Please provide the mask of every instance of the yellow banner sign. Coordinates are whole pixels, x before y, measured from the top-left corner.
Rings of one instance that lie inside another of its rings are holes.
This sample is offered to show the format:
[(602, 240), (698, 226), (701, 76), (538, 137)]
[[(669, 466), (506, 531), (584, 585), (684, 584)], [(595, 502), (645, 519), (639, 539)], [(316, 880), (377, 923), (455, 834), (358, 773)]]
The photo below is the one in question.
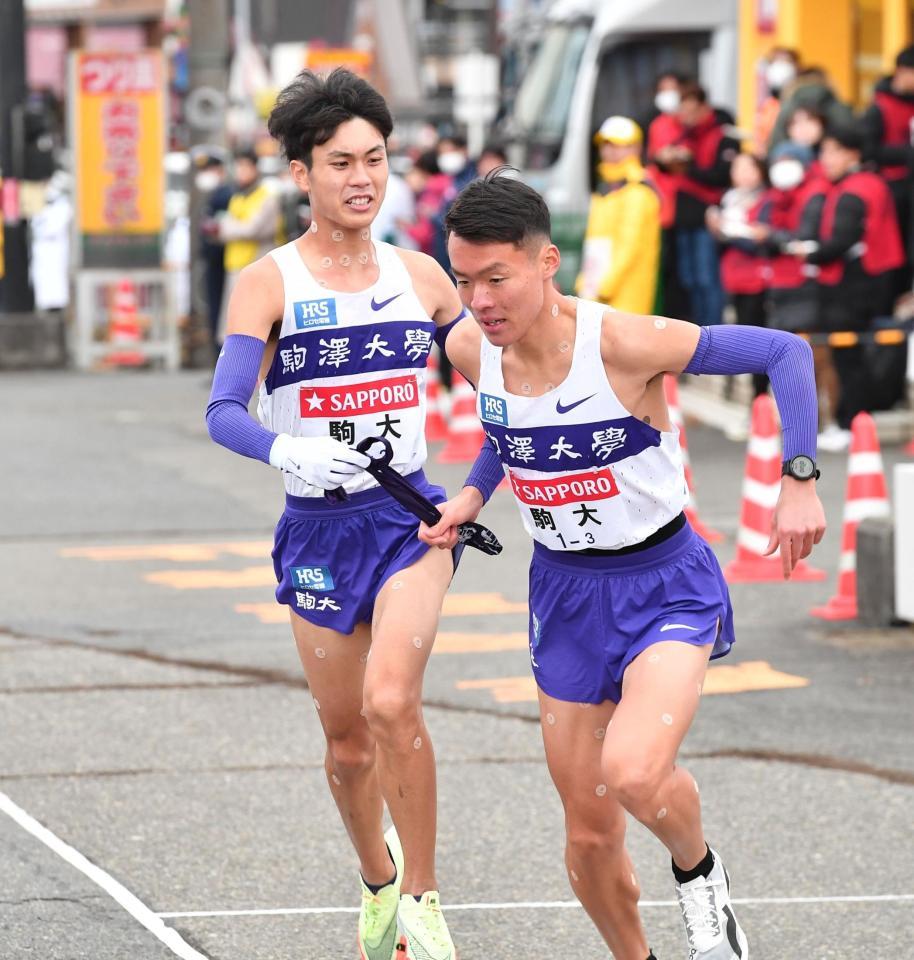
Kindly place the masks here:
[(76, 99), (74, 114), (76, 194), (79, 213), (79, 232), (86, 235), (160, 234), (164, 224), (164, 74), (161, 53), (155, 49), (130, 53), (80, 51), (74, 54), (73, 93)]

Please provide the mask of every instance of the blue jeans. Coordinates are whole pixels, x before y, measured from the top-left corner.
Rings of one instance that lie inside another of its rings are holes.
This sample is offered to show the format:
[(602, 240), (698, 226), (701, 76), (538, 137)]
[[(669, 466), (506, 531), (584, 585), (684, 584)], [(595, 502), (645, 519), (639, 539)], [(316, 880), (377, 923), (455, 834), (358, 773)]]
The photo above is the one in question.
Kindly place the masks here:
[(703, 326), (721, 324), (725, 298), (720, 279), (719, 256), (717, 242), (705, 227), (676, 229), (678, 270), (680, 282), (689, 294), (693, 322)]

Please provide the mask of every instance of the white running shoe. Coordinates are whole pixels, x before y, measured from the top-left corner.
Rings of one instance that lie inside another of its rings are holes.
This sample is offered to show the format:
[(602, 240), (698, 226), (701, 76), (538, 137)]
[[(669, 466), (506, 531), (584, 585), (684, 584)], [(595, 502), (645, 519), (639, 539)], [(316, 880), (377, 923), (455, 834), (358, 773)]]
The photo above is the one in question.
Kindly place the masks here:
[(424, 892), (418, 902), (412, 895), (402, 895), (397, 914), (397, 947), (396, 960), (457, 960), (456, 951), (440, 907), (439, 895), (437, 891)]
[(840, 428), (837, 424), (832, 423), (817, 435), (817, 447), (826, 452), (842, 452), (848, 449), (851, 438), (851, 434), (850, 430)]
[(404, 866), (402, 849), (395, 830), (392, 826), (384, 835), (396, 869), (396, 877), (392, 883), (380, 889), (376, 895), (369, 890), (360, 876), (361, 904), (358, 927), (358, 943), (361, 960), (397, 960), (396, 946), (397, 934), (397, 909)]
[(712, 850), (715, 865), (707, 878), (702, 876), (681, 885), (676, 884), (676, 891), (686, 928), (687, 937), (690, 949), (689, 960), (748, 960), (749, 953), (747, 939), (733, 913), (729, 895), (729, 877), (718, 855)]

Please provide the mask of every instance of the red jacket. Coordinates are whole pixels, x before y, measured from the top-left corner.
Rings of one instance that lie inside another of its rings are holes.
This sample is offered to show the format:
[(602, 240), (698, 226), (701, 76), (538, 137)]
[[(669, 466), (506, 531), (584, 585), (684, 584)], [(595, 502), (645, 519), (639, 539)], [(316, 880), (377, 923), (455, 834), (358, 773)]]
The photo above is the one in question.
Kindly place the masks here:
[[(883, 127), (882, 146), (908, 146), (912, 144), (912, 133), (914, 133), (914, 102), (904, 100), (885, 91), (876, 91), (874, 101), (882, 116)], [(901, 180), (909, 175), (908, 166), (902, 165), (881, 166), (880, 171), (887, 180)]]
[[(761, 254), (752, 253), (732, 244), (725, 247), (720, 260), (721, 282), (725, 292), (732, 294), (757, 294), (763, 292), (766, 286), (765, 277), (766, 260)], [(757, 223), (759, 212), (765, 200), (764, 194), (748, 212), (748, 223)]]
[[(829, 187), (828, 181), (809, 170), (801, 185), (786, 191), (770, 187), (762, 200), (770, 212), (769, 221), (772, 230), (796, 233), (800, 225), (803, 214), (810, 200), (827, 192)], [(768, 276), (769, 286), (774, 289), (796, 289), (809, 279), (804, 270), (805, 265), (800, 258), (784, 253), (779, 253), (772, 257), (768, 266)]]
[[(648, 131), (648, 160), (651, 161), (662, 147), (673, 145), (686, 147), (691, 151), (693, 163), (699, 168), (707, 169), (714, 165), (723, 135), (723, 129), (715, 113), (711, 111), (706, 118), (693, 127), (687, 127), (674, 115), (661, 114), (651, 124)], [(661, 223), (665, 228), (673, 224), (676, 194), (680, 190), (696, 197), (707, 205), (718, 204), (726, 188), (707, 185), (691, 178), (688, 174), (661, 170), (654, 165), (650, 169), (650, 176), (661, 196)]]
[[(850, 174), (831, 187), (826, 197), (821, 220), (820, 235), (823, 240), (829, 239), (832, 234), (838, 201), (844, 194), (857, 195), (864, 202), (865, 214), (861, 261), (864, 271), (871, 276), (877, 276), (902, 266), (905, 261), (905, 256), (892, 197), (884, 179), (878, 175), (864, 171), (858, 171)], [(831, 286), (839, 284), (844, 277), (845, 262), (843, 258), (820, 265), (819, 282)]]

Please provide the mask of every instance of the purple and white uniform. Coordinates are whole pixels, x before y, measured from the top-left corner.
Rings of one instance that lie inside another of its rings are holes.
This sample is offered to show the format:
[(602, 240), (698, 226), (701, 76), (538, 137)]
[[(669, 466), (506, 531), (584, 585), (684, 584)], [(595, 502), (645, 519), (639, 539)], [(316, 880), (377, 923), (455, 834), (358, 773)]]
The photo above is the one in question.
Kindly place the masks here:
[[(333, 436), (352, 447), (367, 436), (385, 436), (394, 449), (391, 465), (437, 503), (447, 499), (443, 489), (429, 484), (421, 469), (425, 460), (426, 366), (436, 327), (416, 295), (409, 272), (393, 247), (379, 241), (374, 244), (380, 273), (374, 286), (356, 293), (333, 291), (317, 283), (292, 242), (271, 252), (283, 278), (285, 306), (274, 360), (260, 388), (258, 415), (266, 429), (295, 436)], [(376, 593), (393, 573), (414, 563), (428, 550), (416, 537), (418, 521), (395, 503), (366, 471), (344, 484), (350, 500), (342, 504), (327, 503), (323, 490), (286, 473), (286, 509), (277, 527), (273, 557), (278, 582), (277, 599), (311, 622), (349, 634), (359, 621), (370, 621)]]
[(485, 431), (498, 452), (526, 528), (535, 541), (530, 576), (530, 649), (536, 683), (551, 697), (580, 702), (619, 701), (623, 671), (639, 652), (659, 640), (678, 640), (700, 645), (714, 643), (713, 657), (725, 655), (733, 641), (732, 614), (726, 584), (712, 551), (685, 523), (682, 513), (688, 496), (676, 427), (664, 433), (632, 416), (618, 400), (606, 375), (600, 348), (604, 305), (579, 299), (571, 367), (564, 383), (536, 398), (507, 393), (502, 373), (501, 349), (483, 339), (476, 406)]

